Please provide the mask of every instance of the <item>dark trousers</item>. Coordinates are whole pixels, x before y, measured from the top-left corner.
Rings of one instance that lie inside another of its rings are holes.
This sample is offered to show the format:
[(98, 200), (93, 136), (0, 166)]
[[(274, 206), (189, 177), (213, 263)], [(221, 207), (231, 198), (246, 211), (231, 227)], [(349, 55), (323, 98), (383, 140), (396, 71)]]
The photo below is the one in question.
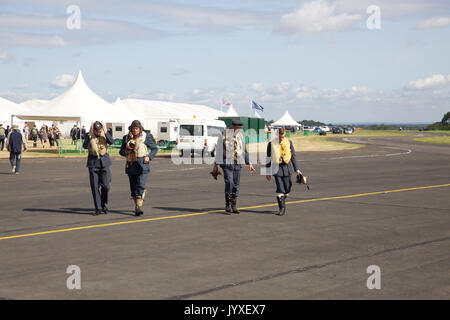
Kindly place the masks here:
[(96, 211), (98, 210), (108, 203), (108, 194), (110, 187), (111, 177), (110, 168), (89, 168), (89, 172), (90, 182), (94, 203)]
[(276, 184), (277, 190), (276, 188), (276, 193), (283, 194), (287, 194), (291, 192), (292, 183), (291, 176), (274, 176), (274, 177)]
[(1, 136), (0, 139), (0, 151), (3, 151), (5, 142), (5, 136)]
[(10, 153), (10, 162), (12, 167), (16, 166), (15, 171), (15, 172), (19, 172), (20, 168), (21, 158), (21, 153), (11, 152)]
[(33, 141), (33, 147), (36, 147), (37, 145), (37, 137), (38, 139), (37, 135), (33, 135), (32, 137)]
[(131, 197), (135, 198), (137, 196), (142, 196), (144, 191), (146, 187), (146, 185), (148, 173), (142, 173), (140, 174), (135, 174), (137, 175), (132, 174), (128, 174), (129, 180), (130, 185)]
[(221, 166), (223, 170), (225, 186), (225, 193), (227, 194), (231, 194), (234, 196), (238, 196), (239, 190), (240, 181), (240, 177), (242, 166), (243, 165), (225, 165)]

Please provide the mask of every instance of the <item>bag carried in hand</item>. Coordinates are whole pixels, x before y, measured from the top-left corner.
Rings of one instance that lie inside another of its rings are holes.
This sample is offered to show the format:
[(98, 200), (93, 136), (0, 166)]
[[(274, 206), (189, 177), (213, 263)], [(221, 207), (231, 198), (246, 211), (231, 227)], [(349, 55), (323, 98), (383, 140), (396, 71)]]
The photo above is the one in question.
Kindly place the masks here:
[(310, 189), (307, 183), (307, 179), (304, 175), (300, 174), (301, 175), (297, 175), (297, 183), (301, 184), (305, 184), (308, 190), (310, 190)]

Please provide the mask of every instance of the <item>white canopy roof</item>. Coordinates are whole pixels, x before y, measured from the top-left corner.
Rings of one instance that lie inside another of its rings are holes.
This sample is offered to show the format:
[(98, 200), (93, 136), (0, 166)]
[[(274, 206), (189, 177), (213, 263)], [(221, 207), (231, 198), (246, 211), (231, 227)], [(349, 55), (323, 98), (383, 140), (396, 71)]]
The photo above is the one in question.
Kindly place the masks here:
[(237, 113), (232, 105), (231, 104), (228, 110), (225, 115), (227, 117), (239, 117), (238, 113)]
[(49, 100), (35, 99), (30, 99), (19, 104), (22, 106), (26, 107), (27, 110), (35, 110), (38, 108), (42, 108), (43, 106), (44, 105), (49, 102)]
[(45, 103), (31, 103), (31, 109), (26, 112), (21, 113), (17, 118), (32, 120), (52, 120), (57, 121), (76, 120), (85, 122), (99, 120), (107, 122), (124, 122), (124, 117), (128, 118), (126, 113), (114, 107), (90, 90), (86, 84), (80, 71), (71, 87), (66, 91), (53, 99)]
[(191, 104), (161, 101), (137, 99), (121, 99), (121, 104), (125, 105), (130, 112), (137, 119), (142, 118), (147, 119), (164, 119), (168, 120), (173, 119), (208, 119), (212, 120), (224, 115), (224, 113), (216, 109), (207, 106)]
[(254, 111), (255, 117), (261, 119), (263, 118), (255, 109)]
[(20, 113), (24, 112), (28, 109), (26, 107), (8, 100), (0, 97), (0, 123), (10, 123), (11, 121), (11, 115), (14, 114), (14, 115)]
[(292, 118), (288, 111), (286, 111), (280, 119), (272, 124), (272, 126), (294, 126), (302, 126)]

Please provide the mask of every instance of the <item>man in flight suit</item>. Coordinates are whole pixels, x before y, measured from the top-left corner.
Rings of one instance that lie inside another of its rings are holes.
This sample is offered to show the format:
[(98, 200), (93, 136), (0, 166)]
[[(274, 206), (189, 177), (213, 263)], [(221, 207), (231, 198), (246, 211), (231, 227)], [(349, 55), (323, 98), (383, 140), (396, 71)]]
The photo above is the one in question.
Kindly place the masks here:
[[(149, 162), (153, 159), (157, 152), (158, 148), (151, 133), (146, 133), (140, 121), (134, 120), (129, 128), (129, 133), (123, 137), (121, 148), (119, 154), (127, 158), (125, 171), (129, 178), (131, 196), (135, 204), (135, 215), (139, 216), (143, 214), (143, 203), (146, 192), (146, 183), (148, 174), (150, 171), (150, 166)], [(150, 148), (150, 152), (149, 154), (148, 148)]]
[(107, 149), (109, 145), (113, 144), (113, 140), (110, 134), (105, 131), (105, 127), (103, 123), (96, 121), (91, 126), (89, 133), (86, 133), (83, 145), (83, 148), (88, 149), (89, 153), (87, 160), (87, 166), (89, 170), (90, 183), (95, 207), (95, 211), (94, 216), (101, 214), (100, 207), (104, 214), (108, 214), (107, 202), (108, 204), (108, 193), (110, 188), (111, 176), (110, 170), (111, 162)]
[(246, 151), (245, 139), (241, 131), (243, 124), (239, 119), (233, 119), (231, 130), (225, 130), (222, 136), (219, 136), (216, 149), (216, 156), (212, 174), (217, 176), (219, 164), (223, 171), (225, 186), (225, 193), (226, 213), (229, 214), (233, 213), (238, 214), (241, 212), (237, 209), (237, 199), (239, 191), (241, 170), (244, 163), (248, 165), (251, 173), (256, 172), (253, 166), (249, 161), (249, 155), (247, 149)]

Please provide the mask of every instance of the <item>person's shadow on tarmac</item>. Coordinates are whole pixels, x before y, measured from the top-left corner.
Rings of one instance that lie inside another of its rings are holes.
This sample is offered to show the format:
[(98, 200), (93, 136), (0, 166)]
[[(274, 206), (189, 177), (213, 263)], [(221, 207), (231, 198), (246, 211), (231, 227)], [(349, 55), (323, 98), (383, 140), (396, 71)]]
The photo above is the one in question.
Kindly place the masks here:
[[(92, 215), (93, 210), (95, 209), (89, 208), (67, 208), (53, 209), (31, 208), (26, 208), (22, 210), (28, 212), (35, 212), (56, 213), (71, 214)], [(112, 213), (113, 214), (117, 214), (133, 216), (135, 215), (134, 211), (130, 211), (112, 210), (108, 209), (108, 214)]]

